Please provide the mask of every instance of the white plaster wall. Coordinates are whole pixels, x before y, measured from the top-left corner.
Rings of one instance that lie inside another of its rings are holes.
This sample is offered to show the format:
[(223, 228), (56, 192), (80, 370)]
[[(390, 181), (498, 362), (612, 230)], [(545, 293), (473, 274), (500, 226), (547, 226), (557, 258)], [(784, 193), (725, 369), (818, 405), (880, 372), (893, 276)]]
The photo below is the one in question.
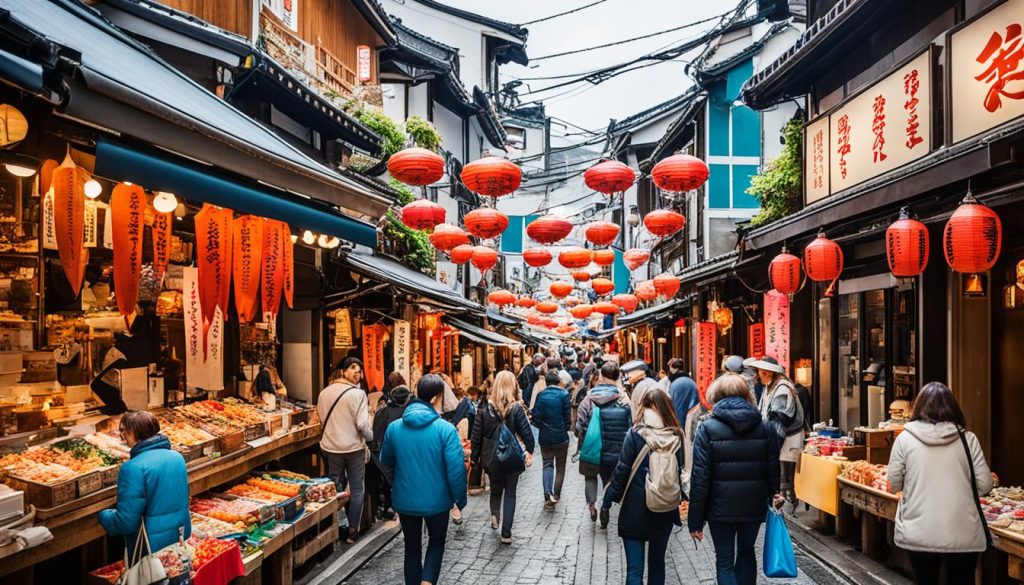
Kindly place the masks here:
[[(421, 84), (409, 87), (409, 105), (408, 110), (409, 116), (416, 115), (427, 120), (428, 104), (428, 86), (425, 82)], [(400, 115), (395, 119), (400, 120), (405, 120), (404, 116)]]
[(463, 119), (440, 104), (435, 102), (433, 106), (433, 110), (434, 118), (433, 123), (442, 136), (442, 148), (451, 153), (460, 161), (463, 157), (463, 144), (464, 140), (463, 129)]
[(394, 120), (400, 121), (405, 119), (406, 96), (405, 95), (405, 84), (397, 83), (385, 83), (381, 85), (384, 96), (383, 103), (385, 113)]

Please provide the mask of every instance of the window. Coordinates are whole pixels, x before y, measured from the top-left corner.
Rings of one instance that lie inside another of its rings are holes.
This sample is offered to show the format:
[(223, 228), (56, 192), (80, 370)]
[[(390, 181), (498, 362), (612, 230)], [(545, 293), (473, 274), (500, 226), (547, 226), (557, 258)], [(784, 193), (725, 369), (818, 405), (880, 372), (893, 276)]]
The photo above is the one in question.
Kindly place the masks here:
[(525, 128), (506, 126), (505, 130), (508, 136), (508, 142), (509, 146), (523, 151), (526, 147), (526, 132)]

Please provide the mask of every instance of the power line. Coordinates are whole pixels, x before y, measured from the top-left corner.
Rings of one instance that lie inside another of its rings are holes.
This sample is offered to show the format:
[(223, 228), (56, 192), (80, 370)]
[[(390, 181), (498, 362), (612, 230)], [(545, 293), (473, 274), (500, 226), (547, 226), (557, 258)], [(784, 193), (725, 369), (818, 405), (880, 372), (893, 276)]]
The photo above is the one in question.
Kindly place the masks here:
[(546, 17), (522, 23), (520, 26), (524, 26), (546, 21), (570, 14), (578, 12), (607, 1), (608, 0), (597, 0), (591, 3), (565, 12), (559, 13)]
[[(585, 89), (591, 89), (603, 82), (623, 74), (642, 69), (670, 62), (690, 63), (689, 61), (676, 58), (669, 58), (667, 54), (645, 57), (628, 64), (628, 67), (619, 67), (600, 76), (587, 76), (582, 78), (519, 94), (521, 96), (526, 96), (544, 92), (549, 90), (577, 84), (588, 81), (591, 85)], [(535, 103), (546, 102), (572, 92), (579, 88), (543, 98), (538, 98), (527, 103)], [(647, 63), (635, 64), (640, 61), (651, 61)], [(688, 50), (695, 47), (690, 46)]]

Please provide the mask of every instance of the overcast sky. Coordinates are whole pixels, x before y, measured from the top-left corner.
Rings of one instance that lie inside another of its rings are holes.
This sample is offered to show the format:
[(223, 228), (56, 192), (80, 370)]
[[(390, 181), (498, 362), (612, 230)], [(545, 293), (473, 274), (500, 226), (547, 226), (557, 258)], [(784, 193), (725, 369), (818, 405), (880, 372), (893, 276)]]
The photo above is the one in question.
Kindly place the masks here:
[[(585, 71), (620, 63), (697, 36), (715, 23), (709, 23), (618, 46), (533, 62), (532, 58), (607, 43), (669, 29), (715, 16), (734, 9), (739, 0), (606, 0), (600, 4), (570, 15), (530, 25), (527, 52), (532, 61), (529, 68), (510, 63), (501, 68), (504, 79), (561, 75)], [(549, 114), (591, 130), (602, 130), (611, 118), (620, 119), (668, 99), (684, 91), (691, 83), (684, 73), (685, 62), (677, 61), (658, 64), (621, 75), (595, 86), (585, 83), (523, 97), (523, 103), (542, 98)], [(453, 6), (512, 23), (523, 23), (589, 4), (595, 0), (438, 0)], [(565, 80), (524, 81), (533, 91)], [(699, 51), (695, 51), (681, 59), (693, 58)], [(580, 132), (570, 127), (566, 132)]]

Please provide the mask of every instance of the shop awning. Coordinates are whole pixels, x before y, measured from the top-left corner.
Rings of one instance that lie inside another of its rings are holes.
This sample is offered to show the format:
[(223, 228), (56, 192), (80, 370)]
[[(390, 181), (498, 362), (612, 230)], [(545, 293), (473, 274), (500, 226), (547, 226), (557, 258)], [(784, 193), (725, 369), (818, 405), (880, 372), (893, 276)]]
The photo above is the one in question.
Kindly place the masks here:
[(523, 320), (504, 314), (490, 306), (486, 311), (486, 314), (490, 322), (506, 325), (517, 325), (522, 324)]
[(96, 171), (97, 175), (143, 184), (149, 189), (172, 192), (191, 201), (199, 201), (229, 208), (241, 212), (254, 212), (262, 216), (287, 222), (294, 229), (307, 229), (371, 247), (376, 245), (376, 231), (373, 225), (349, 217), (328, 203), (266, 188), (262, 189), (226, 179), (207, 169), (181, 161), (176, 161), (170, 156), (147, 152), (101, 138), (97, 143)]
[(735, 266), (739, 259), (739, 254), (736, 250), (726, 253), (693, 265), (682, 270), (677, 274), (683, 287), (692, 284), (701, 285), (706, 281), (724, 275)]
[(478, 343), (486, 345), (516, 347), (521, 345), (519, 342), (499, 334), (476, 326), (455, 318), (447, 317), (448, 324), (458, 330), (461, 335)]
[(484, 315), (484, 308), (479, 304), (467, 299), (455, 291), (451, 290), (427, 275), (404, 266), (392, 259), (379, 255), (357, 251), (340, 254), (337, 261), (350, 269), (374, 280), (390, 284), (413, 296), (417, 296), (443, 309), (458, 312), (467, 312), (479, 315)]
[(34, 43), (53, 44), (81, 55), (75, 74), (66, 76), (71, 96), (61, 114), (125, 137), (133, 138), (234, 174), (242, 181), (258, 182), (278, 189), (330, 202), (360, 218), (379, 218), (394, 200), (385, 190), (373, 190), (306, 156), (279, 136), (202, 87), (77, 0), (7, 0), (2, 4), (19, 26), (35, 34)]
[(540, 347), (546, 347), (552, 345), (552, 341), (539, 335), (534, 335), (521, 329), (517, 329), (512, 331), (513, 334), (520, 339), (527, 345), (532, 345)]
[(618, 319), (618, 325), (624, 327), (631, 327), (653, 322), (659, 321), (668, 317), (675, 311), (680, 309), (689, 302), (688, 299), (674, 299), (670, 301), (625, 315)]
[(42, 66), (0, 49), (0, 76), (24, 90), (34, 94), (42, 91), (45, 86)]

